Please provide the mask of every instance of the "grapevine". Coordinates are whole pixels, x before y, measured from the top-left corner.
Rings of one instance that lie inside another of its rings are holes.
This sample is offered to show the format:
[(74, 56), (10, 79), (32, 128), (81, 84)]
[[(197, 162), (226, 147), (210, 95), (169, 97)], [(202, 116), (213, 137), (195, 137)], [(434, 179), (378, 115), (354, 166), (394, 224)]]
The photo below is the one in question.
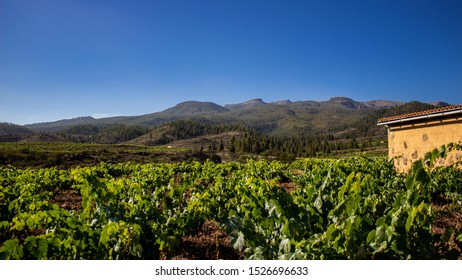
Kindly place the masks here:
[[(434, 192), (451, 192), (454, 200), (460, 199), (460, 188), (450, 183), (460, 183), (460, 173), (454, 168), (434, 168), (423, 161), (415, 165), (411, 173), (402, 175), (395, 172), (392, 162), (383, 157), (370, 158), (359, 156), (343, 159), (302, 159), (289, 163), (250, 160), (244, 163), (215, 163), (208, 161), (204, 163), (146, 164), (102, 164), (91, 167), (80, 167), (64, 170), (54, 168), (35, 170), (29, 169), (23, 170), (8, 166), (0, 168), (0, 259), (154, 259), (174, 257), (183, 237), (198, 231), (206, 221), (214, 221), (228, 236), (235, 251), (245, 259), (418, 259), (441, 258), (434, 245), (439, 237), (431, 233), (431, 229), (435, 219), (431, 201)], [(53, 198), (57, 191), (72, 190), (81, 196), (81, 208), (68, 209), (57, 204)], [(459, 232), (450, 231), (458, 240), (462, 238)]]

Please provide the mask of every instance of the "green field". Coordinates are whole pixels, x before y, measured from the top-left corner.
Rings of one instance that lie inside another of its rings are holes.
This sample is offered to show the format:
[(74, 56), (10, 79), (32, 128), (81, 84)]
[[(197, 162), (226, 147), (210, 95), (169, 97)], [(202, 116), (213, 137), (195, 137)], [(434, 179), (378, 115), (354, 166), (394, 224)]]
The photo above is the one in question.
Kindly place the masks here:
[(115, 164), (105, 163), (87, 167), (22, 169), (6, 165), (0, 168), (0, 258), (5, 259), (461, 259), (462, 235), (460, 214), (461, 206), (462, 171), (456, 168), (434, 168), (432, 164), (445, 151), (435, 151), (424, 160), (416, 164), (409, 175), (396, 174), (392, 163), (384, 157), (372, 157), (358, 156), (340, 159), (301, 159), (288, 163), (273, 161), (257, 161), (218, 163), (206, 162), (156, 163), (148, 164), (126, 163)]

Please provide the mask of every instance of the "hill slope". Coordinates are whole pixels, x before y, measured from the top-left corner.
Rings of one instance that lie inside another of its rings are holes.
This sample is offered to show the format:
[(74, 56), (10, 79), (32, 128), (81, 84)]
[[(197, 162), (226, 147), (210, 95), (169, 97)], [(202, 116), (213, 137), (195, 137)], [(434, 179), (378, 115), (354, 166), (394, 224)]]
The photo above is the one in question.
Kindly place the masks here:
[[(336, 138), (375, 137), (385, 137), (386, 131), (376, 126), (376, 119), (392, 115), (434, 108), (434, 105), (417, 102), (404, 103), (399, 101), (377, 100), (361, 102), (345, 97), (335, 97), (325, 101), (297, 101), (293, 102), (288, 100), (267, 103), (260, 99), (254, 99), (236, 104), (230, 104), (223, 106), (210, 102), (187, 101), (160, 112), (136, 116), (124, 117), (124, 116), (99, 119), (88, 117), (53, 122), (28, 125), (25, 127), (35, 131), (70, 133), (72, 126), (92, 126), (92, 129), (100, 131), (108, 131), (107, 127), (115, 124), (124, 125), (123, 130), (130, 131), (143, 131), (136, 127), (160, 127), (171, 122), (181, 120), (196, 120), (203, 124), (218, 125), (228, 125), (237, 124), (268, 135), (284, 137), (289, 136), (316, 135), (322, 137), (329, 135)], [(164, 126), (160, 134), (154, 131), (149, 132), (149, 141), (145, 138), (139, 143), (162, 143), (180, 139), (178, 129), (172, 132)], [(199, 134), (185, 133), (189, 137), (195, 137)], [(112, 143), (109, 137), (104, 136), (107, 143)], [(139, 132), (128, 134), (138, 137)], [(118, 139), (135, 139), (127, 136)], [(87, 133), (82, 135), (92, 135)]]
[(36, 142), (53, 142), (58, 141), (65, 142), (65, 139), (56, 135), (47, 133), (34, 131), (23, 126), (13, 124), (5, 123), (0, 123), (0, 142), (17, 142), (21, 141)]

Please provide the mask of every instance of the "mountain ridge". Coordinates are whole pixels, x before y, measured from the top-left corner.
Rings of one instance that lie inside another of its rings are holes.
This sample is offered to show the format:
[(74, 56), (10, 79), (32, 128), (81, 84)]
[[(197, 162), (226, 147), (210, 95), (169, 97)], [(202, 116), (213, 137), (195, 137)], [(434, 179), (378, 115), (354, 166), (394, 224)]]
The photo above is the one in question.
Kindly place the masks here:
[(230, 110), (236, 110), (244, 108), (253, 108), (264, 105), (269, 104), (265, 102), (260, 98), (256, 98), (254, 99), (250, 99), (250, 100), (235, 104), (228, 104), (224, 105), (224, 107)]
[[(168, 149), (174, 147), (198, 152), (217, 153), (228, 160), (238, 158), (247, 154), (267, 156), (287, 160), (300, 156), (313, 156), (348, 153), (362, 151), (385, 153), (387, 148), (387, 130), (377, 124), (377, 120), (384, 117), (432, 109), (437, 105), (447, 104), (439, 101), (434, 105), (415, 101), (407, 102), (385, 100), (357, 101), (347, 97), (334, 97), (325, 101), (296, 101), (284, 100), (272, 102), (266, 102), (261, 99), (253, 99), (225, 107), (212, 102), (185, 101), (163, 111), (136, 116), (123, 116), (98, 119), (90, 117), (83, 117), (25, 126), (6, 124), (0, 124), (0, 142), (66, 142), (100, 144), (120, 144), (131, 146), (163, 146)], [(176, 158), (175, 153), (166, 152)]]
[[(188, 118), (198, 118), (215, 123), (241, 123), (259, 131), (267, 133), (282, 134), (288, 131), (319, 131), (347, 128), (349, 123), (358, 122), (366, 115), (379, 111), (401, 106), (409, 102), (386, 100), (356, 101), (347, 97), (333, 97), (325, 101), (296, 101), (284, 100), (272, 102), (266, 102), (259, 98), (252, 99), (240, 103), (221, 105), (212, 102), (196, 101), (185, 101), (159, 112), (135, 116), (121, 116), (96, 119), (92, 117), (81, 117), (50, 122), (25, 125), (26, 128), (36, 131), (52, 132), (54, 133), (74, 125), (86, 125), (103, 126), (113, 124), (156, 126), (173, 121)], [(448, 104), (439, 101), (435, 105)], [(421, 103), (430, 106), (434, 106), (427, 103)]]

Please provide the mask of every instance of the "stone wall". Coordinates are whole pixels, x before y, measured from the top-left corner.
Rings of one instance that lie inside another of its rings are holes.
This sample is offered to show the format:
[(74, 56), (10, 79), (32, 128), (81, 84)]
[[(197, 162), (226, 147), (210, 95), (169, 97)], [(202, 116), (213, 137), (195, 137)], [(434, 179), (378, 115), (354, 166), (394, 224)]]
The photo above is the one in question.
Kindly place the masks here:
[[(388, 128), (389, 158), (394, 158), (396, 169), (400, 172), (407, 172), (411, 167), (412, 163), (422, 158), (426, 153), (449, 143), (462, 143), (462, 118), (454, 117), (455, 118), (437, 120), (401, 125), (392, 124)], [(447, 165), (462, 160), (462, 152), (455, 151), (450, 153), (446, 159), (438, 162), (442, 165)]]

